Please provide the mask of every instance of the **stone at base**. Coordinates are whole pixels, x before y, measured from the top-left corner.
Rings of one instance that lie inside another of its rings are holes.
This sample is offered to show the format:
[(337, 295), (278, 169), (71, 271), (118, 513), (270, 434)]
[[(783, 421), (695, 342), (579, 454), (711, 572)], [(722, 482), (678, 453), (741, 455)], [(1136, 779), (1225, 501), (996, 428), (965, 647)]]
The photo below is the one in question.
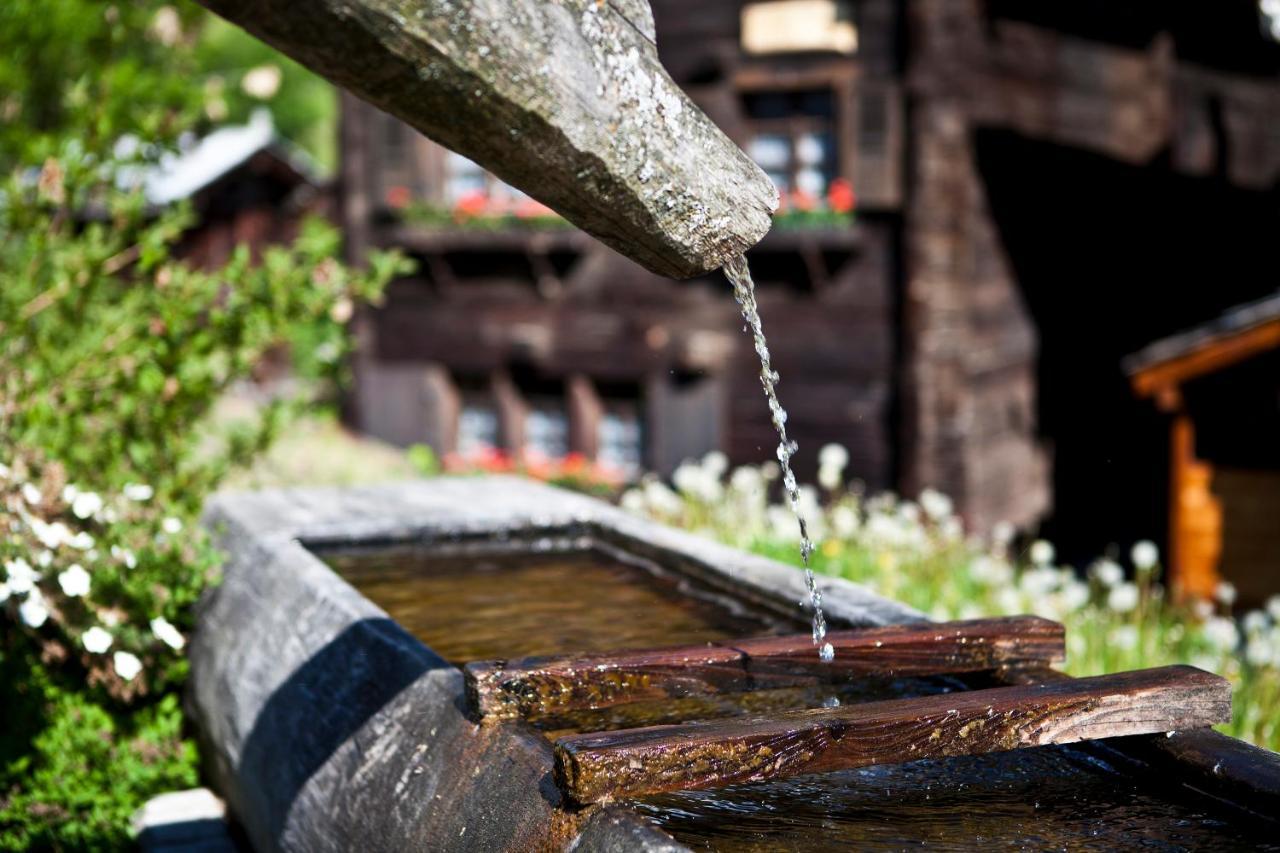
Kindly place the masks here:
[(248, 849), (237, 843), (229, 829), (225, 803), (206, 787), (158, 795), (147, 802), (133, 815), (132, 823), (141, 850), (145, 853), (242, 853)]

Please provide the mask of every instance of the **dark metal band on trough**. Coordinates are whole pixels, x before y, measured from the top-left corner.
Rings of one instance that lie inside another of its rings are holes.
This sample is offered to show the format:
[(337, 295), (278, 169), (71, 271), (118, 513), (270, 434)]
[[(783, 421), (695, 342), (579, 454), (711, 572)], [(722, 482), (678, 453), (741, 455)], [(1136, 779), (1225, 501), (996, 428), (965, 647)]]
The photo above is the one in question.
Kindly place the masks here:
[(800, 686), (857, 678), (952, 674), (1045, 665), (1065, 659), (1064, 628), (1058, 623), (1030, 615), (935, 624), (900, 625), (831, 632), (827, 638), (837, 651), (833, 663), (820, 662), (808, 634), (744, 639), (729, 643), (614, 652), (578, 656), (534, 657), (508, 661), (474, 662), (466, 666), (467, 691), (473, 707), (482, 718), (536, 718), (565, 710), (598, 709), (638, 701)]
[(555, 746), (557, 776), (564, 790), (580, 804), (675, 790), (717, 787), (796, 775), (1104, 738), (1201, 728), (1231, 720), (1231, 687), (1225, 679), (1188, 666), (1171, 666), (1104, 676), (869, 703), (838, 708), (798, 711), (761, 718), (689, 723), (562, 737)]

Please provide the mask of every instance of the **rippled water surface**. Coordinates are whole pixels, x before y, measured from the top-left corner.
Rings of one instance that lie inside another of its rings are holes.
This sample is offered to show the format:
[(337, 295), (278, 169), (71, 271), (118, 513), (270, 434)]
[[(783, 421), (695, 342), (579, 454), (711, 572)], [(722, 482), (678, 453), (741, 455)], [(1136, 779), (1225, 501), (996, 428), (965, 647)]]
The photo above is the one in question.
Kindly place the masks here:
[(638, 802), (638, 808), (686, 845), (696, 849), (730, 851), (901, 850), (919, 848), (935, 850), (1278, 850), (1280, 839), (1258, 833), (1217, 812), (1210, 803), (1188, 792), (1166, 788), (1159, 779), (1123, 774), (1077, 747), (1048, 747), (996, 754), (865, 769), (708, 791), (666, 795)]
[(399, 547), (344, 553), (325, 553), (321, 556), (356, 588), (427, 645), (451, 662), (695, 643), (776, 632), (777, 623), (755, 616), (675, 575), (596, 552), (439, 555), (425, 548)]

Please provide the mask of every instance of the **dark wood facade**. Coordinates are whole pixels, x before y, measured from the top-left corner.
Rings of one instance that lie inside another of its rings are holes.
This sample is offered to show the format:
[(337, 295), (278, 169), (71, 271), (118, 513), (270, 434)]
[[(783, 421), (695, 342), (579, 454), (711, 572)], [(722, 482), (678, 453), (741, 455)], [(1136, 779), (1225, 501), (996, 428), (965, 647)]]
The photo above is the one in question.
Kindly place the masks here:
[[(1054, 512), (1048, 532), (1083, 553), (1163, 532), (1160, 492), (1165, 430), (1129, 392), (1120, 359), (1143, 344), (1266, 291), (1254, 267), (1278, 221), (1276, 179), (1280, 171), (1280, 49), (1262, 36), (1255, 2), (1231, 0), (1205, 25), (1189, 2), (1072, 2), (1025, 4), (988, 0), (882, 0), (751, 3), (654, 1), (659, 51), (676, 81), (786, 189), (824, 189), (837, 177), (851, 181), (859, 200), (855, 226), (775, 230), (749, 255), (804, 477), (822, 443), (835, 440), (851, 449), (851, 473), (873, 488), (944, 489), (979, 529), (1003, 519), (1029, 526)], [(403, 444), (422, 440), (448, 453), (480, 434), (516, 452), (528, 445), (530, 428), (551, 448), (602, 454), (600, 424), (614, 416), (645, 468), (668, 472), (683, 459), (719, 447), (736, 463), (771, 458), (774, 440), (747, 343), (727, 286), (718, 278), (675, 283), (652, 276), (575, 231), (514, 229), (490, 232), (410, 225), (394, 210), (409, 198), (449, 206), (466, 190), (508, 191), (387, 117), (349, 98), (344, 101), (343, 216), (353, 254), (370, 245), (399, 245), (421, 260), (419, 274), (394, 285), (385, 307), (362, 318), (355, 417), (362, 429)], [(810, 26), (788, 50), (787, 12), (807, 16)], [(1152, 494), (1119, 496), (1110, 479), (1123, 476)], [(1107, 421), (1137, 424), (1114, 433)]]

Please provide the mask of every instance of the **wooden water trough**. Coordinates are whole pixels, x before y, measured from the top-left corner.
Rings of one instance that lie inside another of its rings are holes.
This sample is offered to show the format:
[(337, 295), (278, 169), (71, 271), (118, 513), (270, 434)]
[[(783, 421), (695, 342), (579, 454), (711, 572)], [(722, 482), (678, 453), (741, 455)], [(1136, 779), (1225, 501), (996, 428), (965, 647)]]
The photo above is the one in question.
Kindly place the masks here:
[[(522, 481), (466, 478), (374, 488), (227, 495), (214, 500), (205, 517), (227, 554), (222, 582), (202, 604), (192, 643), (189, 705), (210, 780), (258, 850), (683, 850), (742, 836), (745, 821), (759, 849), (829, 844), (835, 822), (847, 847), (870, 846), (888, 825), (893, 848), (942, 840), (962, 847), (979, 834), (994, 846), (1133, 846), (1154, 836), (1174, 847), (1265, 847), (1280, 828), (1280, 757), (1208, 730), (1231, 715), (1229, 688), (1221, 678), (1184, 666), (1073, 680), (1050, 669), (1065, 653), (1062, 626), (1032, 616), (931, 624), (919, 613), (844, 581), (822, 579), (836, 660), (821, 665), (795, 606), (806, 590), (796, 570), (645, 521), (593, 500)], [(539, 600), (488, 618), (473, 603), (507, 597), (518, 574)], [(537, 568), (578, 553), (609, 564), (590, 576), (586, 562)], [(1070, 785), (1061, 809), (1035, 799), (1053, 785)], [(709, 843), (721, 799), (727, 835)], [(539, 633), (564, 635), (546, 653)], [(934, 806), (949, 795), (964, 802), (950, 811)], [(779, 801), (810, 816), (779, 816)], [(973, 807), (959, 790), (982, 790)]]

